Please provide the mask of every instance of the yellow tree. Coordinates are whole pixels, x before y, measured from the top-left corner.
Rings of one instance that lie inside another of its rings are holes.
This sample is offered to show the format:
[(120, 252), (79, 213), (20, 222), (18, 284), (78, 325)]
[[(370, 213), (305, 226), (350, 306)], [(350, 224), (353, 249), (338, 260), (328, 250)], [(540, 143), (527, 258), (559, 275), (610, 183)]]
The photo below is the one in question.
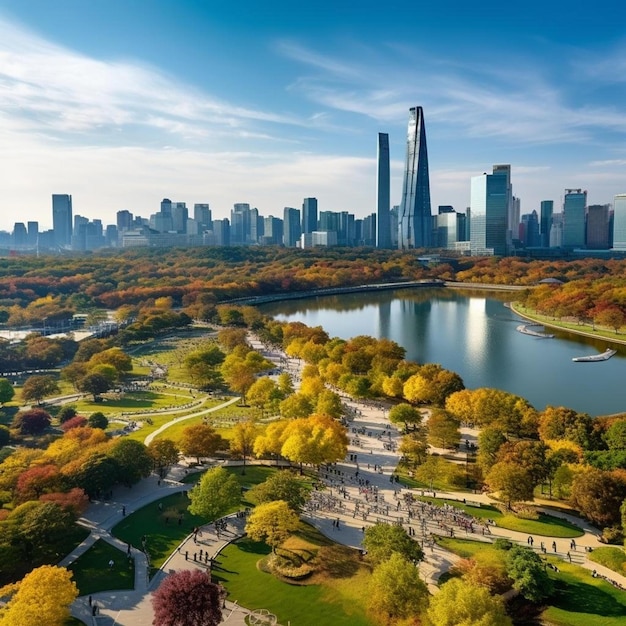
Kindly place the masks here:
[(183, 430), (182, 435), (178, 443), (180, 449), (183, 454), (189, 456), (195, 456), (199, 465), (201, 457), (208, 457), (213, 456), (223, 443), (222, 437), (208, 424), (195, 424), (187, 427)]
[(301, 465), (306, 464), (319, 465), (323, 463), (332, 463), (343, 459), (347, 452), (348, 440), (345, 427), (335, 420), (327, 416), (313, 415), (307, 418), (293, 420), (287, 426), (283, 434), (283, 444), (281, 450), (282, 456)]
[(299, 527), (299, 517), (284, 500), (278, 500), (261, 504), (254, 508), (247, 521), (245, 530), (249, 537), (256, 541), (263, 541), (275, 551)]
[(254, 453), (257, 457), (261, 457), (269, 455), (280, 455), (283, 443), (283, 434), (290, 422), (287, 420), (279, 420), (269, 424), (263, 433), (258, 435), (255, 439), (253, 449)]
[(242, 422), (238, 422), (234, 427), (232, 431), (232, 437), (230, 441), (230, 452), (236, 457), (240, 457), (243, 461), (242, 474), (245, 474), (246, 459), (251, 456), (254, 450), (255, 441), (260, 431), (252, 420), (247, 420)]
[(79, 594), (76, 585), (71, 579), (72, 575), (67, 569), (54, 566), (46, 565), (33, 570), (18, 583), (0, 589), (0, 596), (10, 595), (10, 599), (5, 607), (0, 610), (0, 622), (9, 626), (18, 626), (43, 623), (49, 626), (62, 626), (70, 616), (70, 606)]

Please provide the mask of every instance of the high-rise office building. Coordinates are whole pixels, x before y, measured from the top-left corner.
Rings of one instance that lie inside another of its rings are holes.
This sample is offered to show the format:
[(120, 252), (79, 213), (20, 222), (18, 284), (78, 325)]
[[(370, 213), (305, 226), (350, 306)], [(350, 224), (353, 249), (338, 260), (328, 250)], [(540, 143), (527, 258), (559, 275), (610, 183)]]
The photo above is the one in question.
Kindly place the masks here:
[(250, 206), (248, 203), (235, 203), (231, 211), (230, 228), (230, 246), (243, 245), (249, 240), (250, 234), (250, 225), (251, 221)]
[(471, 177), (471, 213), (470, 236), (470, 250), (472, 255), (476, 256), (493, 254), (499, 256), (507, 255), (511, 233), (509, 225), (510, 203), (512, 197), (510, 191), (510, 170), (502, 169), (502, 166), (494, 166), (494, 173)]
[(194, 215), (193, 219), (198, 223), (198, 228), (200, 231), (212, 229), (212, 216), (209, 204), (207, 203), (195, 203), (194, 206)]
[(118, 231), (130, 230), (133, 226), (133, 215), (130, 211), (126, 210), (121, 210), (117, 212), (116, 219), (116, 223)]
[(564, 248), (585, 248), (587, 192), (580, 189), (566, 189), (564, 198), (563, 209), (563, 239), (562, 244)]
[(391, 241), (390, 197), (390, 168), (389, 135), (386, 133), (378, 133), (377, 156), (376, 204), (377, 212), (377, 248), (388, 249), (392, 248)]
[(316, 198), (305, 198), (303, 202), (302, 211), (302, 234), (311, 233), (317, 230), (318, 226), (318, 202)]
[(38, 242), (39, 229), (39, 225), (37, 221), (27, 221), (27, 237), (29, 246), (36, 246)]
[(429, 247), (431, 243), (432, 222), (428, 162), (423, 109), (419, 107), (410, 108), (407, 138), (407, 148), (402, 197), (399, 215), (399, 221), (398, 248), (403, 249)]
[(626, 194), (619, 194), (614, 197), (613, 212), (613, 248), (617, 250), (622, 250), (626, 251)]
[(55, 242), (56, 246), (70, 246), (72, 234), (72, 199), (71, 195), (65, 194), (52, 194), (53, 227)]
[(609, 219), (610, 205), (590, 205), (587, 210), (586, 237), (586, 248), (592, 250), (604, 250), (609, 249), (610, 245), (609, 226)]
[(553, 208), (554, 202), (551, 200), (543, 200), (540, 205), (540, 231), (541, 247), (549, 247), (550, 237), (550, 231), (552, 223)]
[(296, 247), (300, 241), (301, 231), (301, 217), (300, 210), (290, 207), (285, 207), (283, 215), (283, 242), (286, 247)]
[(171, 207), (172, 230), (180, 234), (186, 233), (187, 221), (189, 216), (187, 207), (185, 202), (174, 202)]

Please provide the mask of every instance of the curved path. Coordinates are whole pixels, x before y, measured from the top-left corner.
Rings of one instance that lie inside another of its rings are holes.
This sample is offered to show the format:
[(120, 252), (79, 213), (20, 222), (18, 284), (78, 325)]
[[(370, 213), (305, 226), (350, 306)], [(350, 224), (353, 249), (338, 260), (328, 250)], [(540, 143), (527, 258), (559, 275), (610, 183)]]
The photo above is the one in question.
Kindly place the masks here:
[[(400, 434), (387, 418), (388, 406), (378, 402), (357, 402), (344, 395), (343, 401), (350, 417), (348, 429), (350, 442), (347, 459), (319, 472), (330, 489), (316, 493), (302, 516), (331, 539), (360, 549), (365, 526), (381, 521), (400, 524), (414, 535), (424, 548), (425, 557), (419, 568), (431, 591), (437, 593), (437, 579), (459, 559), (432, 541), (433, 534), (447, 535), (451, 527), (456, 535), (486, 541), (501, 537), (529, 546), (527, 534), (490, 526), (488, 534), (483, 535), (481, 526), (477, 522), (472, 533), (439, 516), (442, 507), (418, 509), (417, 516), (410, 517), (404, 497), (408, 494), (420, 495), (421, 490), (403, 488), (391, 479), (399, 460), (398, 449)], [(72, 605), (72, 614), (87, 623), (95, 625), (115, 624), (127, 626), (142, 626), (152, 623), (153, 615), (150, 594), (168, 574), (178, 570), (207, 567), (190, 557), (200, 548), (189, 535), (150, 582), (147, 576), (148, 566), (145, 554), (133, 548), (131, 554), (135, 560), (135, 586), (133, 590), (111, 591), (94, 594), (92, 599), (100, 608), (100, 617), (92, 617), (88, 599), (82, 596)], [(129, 490), (118, 486), (111, 501), (92, 503), (80, 522), (92, 530), (89, 537), (59, 564), (68, 566), (100, 538), (125, 551), (128, 546), (111, 536), (110, 531), (123, 517), (122, 506), (127, 514), (169, 494), (187, 490), (189, 486), (179, 482), (186, 469), (177, 465), (165, 481), (151, 476)], [(557, 514), (580, 526), (584, 533), (573, 548), (570, 539), (536, 536), (532, 547), (538, 552), (542, 540), (549, 552), (563, 558), (569, 553), (572, 561), (626, 586), (626, 578), (598, 564), (588, 561), (586, 549), (603, 546), (598, 540), (599, 531), (579, 518), (567, 513)], [(211, 525), (204, 527), (200, 543), (213, 559), (226, 544), (244, 533), (242, 518), (230, 518), (227, 532), (218, 539)], [(266, 355), (279, 359), (297, 380), (300, 362), (264, 345), (252, 336), (251, 345)], [(447, 491), (436, 494), (445, 498), (490, 504), (494, 502), (487, 494)], [(227, 601), (224, 623), (242, 626), (249, 611)], [(222, 408), (238, 401), (237, 397), (221, 405), (200, 413), (174, 419), (147, 437), (146, 443), (175, 423)], [(477, 433), (466, 431), (461, 438), (473, 441)], [(552, 549), (553, 540), (557, 550)]]

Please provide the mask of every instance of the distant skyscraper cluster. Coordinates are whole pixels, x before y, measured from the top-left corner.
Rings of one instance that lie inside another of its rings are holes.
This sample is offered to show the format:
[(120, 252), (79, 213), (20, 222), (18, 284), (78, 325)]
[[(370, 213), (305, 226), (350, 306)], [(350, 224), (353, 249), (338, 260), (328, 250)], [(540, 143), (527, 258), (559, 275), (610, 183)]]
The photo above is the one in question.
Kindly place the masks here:
[(513, 195), (511, 164), (493, 164), (492, 172), (472, 177), (470, 181), (470, 204), (463, 213), (448, 205), (439, 205), (437, 215), (432, 215), (426, 134), (423, 107), (409, 108), (406, 148), (400, 205), (391, 205), (390, 142), (388, 133), (378, 133), (375, 188), (375, 212), (361, 219), (346, 211), (321, 210), (315, 197), (304, 197), (301, 209), (284, 207), (282, 217), (262, 216), (250, 203), (235, 203), (228, 218), (214, 219), (208, 203), (194, 204), (192, 217), (186, 203), (163, 199), (157, 212), (144, 219), (126, 210), (117, 211), (117, 223), (103, 227), (101, 220), (74, 215), (71, 194), (52, 194), (52, 230), (40, 231), (37, 222), (16, 222), (12, 233), (0, 232), (0, 248), (19, 250), (91, 251), (106, 247), (227, 246), (272, 245), (307, 248), (317, 246), (375, 246), (382, 249), (421, 250), (446, 250), (457, 255), (524, 255), (552, 256), (608, 250), (626, 254), (626, 193), (615, 196), (614, 205), (588, 205), (587, 192), (579, 188), (564, 190), (561, 211), (555, 212), (554, 200), (543, 200), (537, 210), (521, 215), (521, 200)]

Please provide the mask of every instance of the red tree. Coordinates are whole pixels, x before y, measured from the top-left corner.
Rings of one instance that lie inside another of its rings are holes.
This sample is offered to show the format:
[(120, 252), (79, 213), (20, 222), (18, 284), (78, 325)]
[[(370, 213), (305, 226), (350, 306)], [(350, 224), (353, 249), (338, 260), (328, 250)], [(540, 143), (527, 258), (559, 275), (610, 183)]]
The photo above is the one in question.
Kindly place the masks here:
[(52, 502), (69, 511), (77, 518), (85, 511), (89, 503), (89, 500), (83, 489), (78, 488), (74, 488), (67, 492), (60, 492), (46, 493), (40, 496), (39, 500), (46, 502)]
[(41, 433), (50, 425), (51, 417), (49, 413), (42, 409), (38, 408), (28, 410), (17, 413), (12, 423), (13, 427), (19, 430), (22, 435), (31, 435)]
[(216, 626), (221, 623), (224, 592), (223, 588), (212, 582), (208, 574), (199, 570), (184, 570), (172, 574), (165, 579), (154, 593), (152, 599), (155, 616), (152, 623), (156, 626)]
[(18, 499), (22, 502), (38, 499), (45, 491), (54, 490), (60, 485), (60, 476), (58, 468), (52, 464), (47, 465), (35, 466), (26, 470), (18, 477), (17, 486)]
[(77, 415), (67, 420), (61, 424), (61, 429), (65, 432), (74, 428), (83, 427), (87, 425), (88, 421), (84, 416)]

